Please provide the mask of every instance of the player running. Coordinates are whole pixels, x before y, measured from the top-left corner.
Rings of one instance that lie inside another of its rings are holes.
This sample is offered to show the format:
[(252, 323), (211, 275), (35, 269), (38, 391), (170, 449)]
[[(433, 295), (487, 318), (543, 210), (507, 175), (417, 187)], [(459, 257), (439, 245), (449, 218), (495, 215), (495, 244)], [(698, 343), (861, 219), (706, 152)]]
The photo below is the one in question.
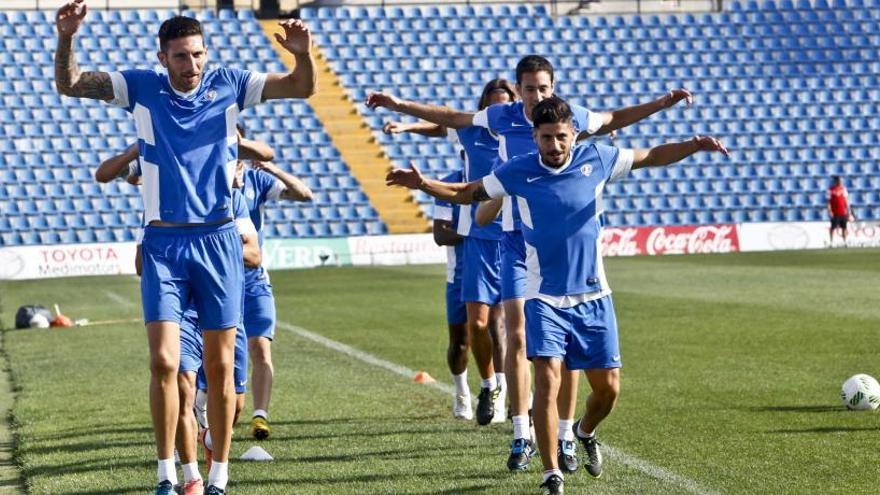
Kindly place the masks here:
[[(491, 422), (504, 422), (506, 418), (505, 406), (507, 385), (504, 372), (505, 337), (500, 326), (501, 276), (501, 244), (502, 233), (500, 221), (482, 227), (475, 222), (475, 210), (469, 205), (461, 207), (461, 215), (456, 228), (459, 235), (464, 237), (462, 252), (464, 266), (462, 270), (462, 296), (467, 308), (467, 330), (473, 345), (474, 358), (477, 362), (481, 378), (481, 389), (478, 399), (476, 419), (478, 424), (485, 425)], [(453, 129), (426, 122), (410, 124), (391, 122), (384, 127), (385, 133), (413, 132), (429, 136), (449, 136), (455, 144), (462, 148), (464, 161), (464, 181), (477, 180), (487, 175), (498, 158), (499, 139), (485, 127), (475, 126)], [(518, 94), (507, 80), (495, 79), (485, 85), (478, 103), (478, 109), (482, 110), (492, 105), (508, 103), (516, 100)], [(456, 386), (467, 383), (467, 376), (452, 376)], [(456, 394), (462, 401), (466, 396)], [(470, 408), (470, 394), (466, 399)]]
[[(409, 170), (395, 169), (385, 178), (388, 185), (401, 185), (452, 202), (464, 204), (509, 196), (515, 197), (521, 211), (523, 231), (527, 252), (526, 316), (527, 356), (533, 361), (536, 371), (534, 414), (538, 444), (541, 452), (551, 452), (558, 424), (557, 401), (564, 362), (570, 370), (584, 370), (592, 391), (587, 401), (585, 415), (572, 426), (588, 455), (587, 471), (596, 478), (602, 473), (602, 458), (595, 435), (596, 428), (615, 406), (619, 392), (619, 370), (621, 363), (615, 314), (599, 250), (601, 203), (604, 184), (625, 178), (632, 169), (672, 164), (700, 151), (728, 152), (716, 138), (699, 136), (684, 142), (666, 144), (649, 149), (627, 150), (594, 143), (574, 145), (578, 133), (572, 108), (562, 99), (551, 97), (537, 104), (531, 114), (538, 151), (514, 158), (480, 181), (452, 185), (423, 178), (414, 164)], [(544, 455), (544, 493), (562, 493), (563, 478), (556, 456)]]
[[(533, 125), (529, 116), (536, 105), (554, 94), (555, 80), (553, 66), (546, 58), (530, 54), (519, 61), (516, 68), (516, 89), (522, 100), (509, 104), (492, 106), (475, 114), (440, 106), (426, 105), (399, 99), (387, 94), (373, 93), (368, 95), (367, 105), (373, 108), (381, 106), (451, 128), (474, 126), (485, 127), (502, 137), (503, 142), (498, 151), (502, 162), (537, 150), (532, 134)], [(504, 303), (507, 337), (507, 356), (506, 369), (514, 433), (507, 465), (510, 470), (526, 470), (534, 450), (530, 432), (528, 415), (529, 371), (525, 353), (526, 343), (524, 304), (526, 259), (516, 201), (505, 197), (502, 217), (505, 235), (502, 241), (502, 299)], [(608, 112), (592, 112), (583, 107), (573, 105), (574, 122), (578, 135), (605, 134), (637, 122), (682, 100), (691, 101), (691, 94), (685, 89), (677, 89), (652, 102)], [(558, 432), (558, 458), (565, 471), (574, 472), (578, 467), (574, 439), (569, 426), (573, 423), (577, 398), (578, 376), (576, 372), (567, 372), (563, 374), (559, 408), (561, 425)], [(494, 218), (503, 201), (497, 201), (494, 210), (478, 213), (483, 219)]]
[[(455, 396), (453, 400), (453, 417), (457, 419), (469, 420), (473, 419), (473, 413), (470, 390), (467, 380), (468, 349), (470, 345), (466, 326), (467, 318), (466, 306), (462, 298), (462, 280), (463, 254), (462, 243), (463, 237), (456, 232), (455, 227), (458, 222), (460, 211), (459, 205), (437, 199), (434, 203), (432, 231), (434, 240), (437, 246), (447, 246), (446, 299), (446, 308), (449, 339), (447, 350), (447, 362), (455, 387)], [(442, 178), (444, 182), (457, 183), (462, 181), (462, 172), (456, 171)]]
[[(276, 315), (274, 297), (268, 274), (262, 265), (245, 269), (244, 327), (247, 333), (247, 345), (252, 364), (251, 385), (254, 409), (251, 424), (251, 435), (258, 440), (267, 439), (270, 434), (268, 414), (274, 371), (271, 355), (271, 344), (274, 338)], [(242, 166), (237, 170), (232, 186), (241, 190), (247, 204), (251, 219), (259, 235), (259, 245), (262, 246), (263, 238), (262, 230), (264, 205), (270, 200), (283, 200), (309, 202), (313, 199), (313, 194), (309, 187), (298, 178), (286, 172), (270, 161), (252, 161), (250, 169)], [(238, 130), (240, 138), (247, 142), (243, 129), (239, 126)]]
[(207, 495), (224, 495), (228, 477), (228, 460), (235, 400), (232, 367), (236, 324), (241, 320), (244, 280), (241, 243), (232, 220), (232, 174), (237, 158), (234, 124), (240, 112), (270, 98), (306, 98), (314, 93), (315, 82), (309, 30), (301, 21), (289, 20), (281, 23), (285, 35), (276, 34), (276, 40), (296, 58), (296, 68), (291, 74), (268, 74), (225, 68), (205, 70), (208, 55), (199, 21), (180, 16), (167, 20), (160, 26), (158, 60), (167, 71), (127, 70), (120, 72), (79, 71), (74, 54), (74, 38), (88, 11), (85, 0), (74, 0), (61, 7), (56, 14), (58, 41), (55, 56), (55, 83), (60, 95), (102, 100), (126, 109), (135, 118), (143, 177), (143, 195), (146, 227), (143, 243), (142, 299), (151, 357), (150, 403), (157, 448), (157, 495), (170, 495), (177, 481), (172, 450), (179, 406), (176, 374), (179, 361), (179, 326), (185, 302), (192, 296), (204, 329), (204, 358), (209, 390), (208, 414), (215, 444), (214, 457), (206, 490)]

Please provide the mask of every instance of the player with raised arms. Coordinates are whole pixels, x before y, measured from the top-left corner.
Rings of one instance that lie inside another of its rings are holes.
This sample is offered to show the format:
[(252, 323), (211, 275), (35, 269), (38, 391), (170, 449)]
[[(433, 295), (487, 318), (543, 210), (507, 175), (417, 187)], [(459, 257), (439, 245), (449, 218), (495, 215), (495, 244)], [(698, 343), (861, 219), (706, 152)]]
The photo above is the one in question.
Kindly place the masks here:
[[(251, 388), (254, 409), (251, 424), (251, 435), (257, 439), (269, 438), (268, 412), (274, 372), (271, 350), (275, 327), (275, 302), (268, 274), (263, 266), (246, 267), (245, 274), (244, 327), (247, 334), (247, 346), (252, 365)], [(263, 243), (264, 206), (268, 201), (283, 200), (309, 202), (314, 197), (311, 189), (302, 181), (268, 160), (253, 160), (250, 167), (241, 166), (236, 172), (233, 187), (241, 190), (253, 223), (259, 235), (259, 246)], [(252, 143), (245, 138), (244, 129), (239, 125), (238, 130), (241, 142)]]
[(237, 158), (235, 123), (241, 111), (271, 98), (307, 98), (314, 93), (315, 75), (310, 51), (311, 37), (308, 28), (297, 19), (281, 22), (285, 35), (276, 34), (276, 40), (296, 58), (296, 68), (289, 74), (269, 74), (226, 68), (206, 70), (208, 53), (199, 21), (177, 15), (160, 26), (158, 58), (165, 70), (125, 70), (121, 72), (80, 71), (74, 55), (75, 36), (88, 12), (85, 0), (74, 0), (61, 7), (56, 14), (58, 41), (55, 56), (55, 81), (58, 92), (66, 96), (102, 100), (126, 109), (133, 115), (137, 129), (146, 223), (143, 245), (142, 299), (151, 359), (150, 405), (157, 450), (157, 495), (170, 495), (177, 481), (172, 450), (180, 405), (176, 378), (180, 352), (179, 327), (185, 302), (192, 296), (204, 329), (204, 360), (209, 386), (208, 415), (215, 446), (206, 489), (207, 495), (223, 495), (228, 481), (228, 461), (234, 411), (233, 358), (236, 325), (241, 320), (244, 283), (241, 242), (232, 221), (232, 179)]
[[(525, 249), (520, 228), (519, 212), (512, 198), (497, 201), (487, 210), (477, 212), (477, 223), (493, 220), (503, 203), (503, 224), (501, 288), (506, 320), (507, 348), (506, 372), (513, 424), (513, 438), (507, 464), (510, 470), (527, 470), (534, 449), (529, 426), (528, 408), (530, 374), (525, 354), (526, 342), (524, 304), (525, 280)], [(502, 163), (517, 156), (537, 151), (532, 135), (533, 124), (529, 117), (536, 104), (554, 95), (555, 79), (553, 65), (545, 57), (530, 55), (521, 59), (516, 66), (516, 89), (522, 101), (492, 106), (477, 113), (462, 112), (451, 108), (402, 100), (388, 94), (370, 93), (366, 104), (372, 108), (381, 106), (451, 128), (478, 126), (487, 128), (502, 138), (499, 153)], [(691, 94), (685, 89), (677, 89), (654, 101), (609, 112), (594, 112), (573, 104), (574, 124), (579, 135), (605, 134), (637, 122), (682, 100), (691, 101)], [(578, 376), (576, 372), (564, 372), (559, 398), (560, 427), (558, 433), (558, 457), (564, 471), (574, 472), (578, 467), (574, 438), (570, 427), (573, 422), (577, 401)]]
[[(479, 394), (476, 417), (478, 425), (506, 421), (506, 382), (504, 372), (505, 337), (500, 323), (501, 279), (501, 244), (502, 233), (500, 221), (480, 227), (475, 221), (476, 210), (469, 205), (464, 205), (455, 228), (463, 238), (462, 298), (467, 308), (467, 329), (481, 378), (481, 390)], [(498, 158), (499, 139), (485, 127), (471, 126), (458, 129), (447, 128), (428, 122), (408, 123), (390, 122), (382, 129), (387, 133), (412, 132), (434, 137), (447, 136), (461, 148), (464, 161), (464, 181), (477, 180), (487, 175)], [(494, 79), (484, 86), (478, 104), (478, 111), (490, 106), (515, 101), (518, 96), (512, 84), (502, 79)], [(456, 411), (471, 411), (471, 401), (465, 365), (461, 374), (453, 373), (456, 395), (454, 406), (454, 416), (461, 417)]]
[[(584, 370), (592, 390), (583, 417), (573, 425), (574, 433), (584, 446), (588, 457), (587, 470), (596, 478), (602, 473), (602, 458), (595, 435), (596, 428), (615, 406), (619, 393), (619, 370), (621, 363), (615, 314), (599, 248), (601, 229), (602, 195), (605, 184), (627, 177), (631, 169), (669, 165), (701, 151), (728, 152), (716, 138), (699, 135), (688, 141), (661, 145), (650, 149), (620, 149), (596, 143), (576, 145), (575, 114), (567, 103), (557, 97), (551, 97), (536, 104), (530, 116), (538, 152), (515, 157), (481, 180), (468, 183), (449, 184), (424, 178), (414, 164), (410, 169), (394, 169), (386, 178), (387, 184), (405, 186), (451, 202), (466, 204), (509, 196), (516, 197), (521, 212), (524, 240), (527, 252), (526, 315), (526, 354), (536, 367), (534, 414), (537, 442), (541, 452), (553, 452), (558, 426), (557, 397), (559, 392), (564, 362), (568, 370)], [(545, 470), (542, 487), (547, 494), (563, 493), (563, 473), (559, 468), (557, 456), (541, 455)]]

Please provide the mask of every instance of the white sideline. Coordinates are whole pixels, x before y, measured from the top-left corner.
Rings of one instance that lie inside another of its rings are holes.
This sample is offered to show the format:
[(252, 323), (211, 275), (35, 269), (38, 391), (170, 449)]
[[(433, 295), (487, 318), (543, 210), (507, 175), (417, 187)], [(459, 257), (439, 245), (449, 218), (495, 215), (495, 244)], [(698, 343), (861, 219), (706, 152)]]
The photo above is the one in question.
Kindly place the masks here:
[[(608, 456), (651, 477), (671, 485), (680, 487), (695, 495), (717, 495), (718, 492), (711, 490), (688, 478), (682, 476), (603, 443), (604, 449)], [(354, 358), (366, 363), (379, 367), (408, 378), (412, 378), (416, 371), (395, 363), (383, 359), (345, 344), (312, 332), (306, 329), (277, 319), (276, 325), (297, 335)], [(427, 385), (450, 395), (455, 395), (454, 387), (445, 383), (435, 382)]]
[(125, 298), (114, 292), (108, 290), (104, 290), (105, 295), (110, 299), (116, 303), (123, 306), (133, 306), (135, 303), (132, 301)]

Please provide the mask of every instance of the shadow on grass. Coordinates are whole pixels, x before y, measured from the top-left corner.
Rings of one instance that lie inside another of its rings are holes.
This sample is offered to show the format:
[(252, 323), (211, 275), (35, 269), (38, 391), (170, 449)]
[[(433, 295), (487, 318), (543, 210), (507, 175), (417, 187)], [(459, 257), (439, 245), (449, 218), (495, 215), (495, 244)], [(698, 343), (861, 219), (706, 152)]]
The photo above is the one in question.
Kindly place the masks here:
[(786, 434), (793, 433), (837, 433), (848, 432), (871, 431), (880, 431), (880, 426), (876, 426), (874, 427), (819, 427), (809, 428), (787, 429), (767, 430), (768, 433)]
[(821, 413), (832, 413), (847, 412), (848, 410), (842, 406), (822, 405), (807, 405), (803, 406), (772, 406), (752, 407), (748, 409), (755, 412), (798, 412)]

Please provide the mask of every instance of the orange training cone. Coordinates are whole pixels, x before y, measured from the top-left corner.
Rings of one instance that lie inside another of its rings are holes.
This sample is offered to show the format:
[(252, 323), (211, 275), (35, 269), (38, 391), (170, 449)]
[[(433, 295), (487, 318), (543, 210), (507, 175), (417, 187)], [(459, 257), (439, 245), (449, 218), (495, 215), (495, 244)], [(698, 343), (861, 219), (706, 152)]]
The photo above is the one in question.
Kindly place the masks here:
[(420, 384), (427, 384), (434, 383), (437, 381), (426, 372), (422, 371), (418, 371), (413, 377), (413, 382)]

